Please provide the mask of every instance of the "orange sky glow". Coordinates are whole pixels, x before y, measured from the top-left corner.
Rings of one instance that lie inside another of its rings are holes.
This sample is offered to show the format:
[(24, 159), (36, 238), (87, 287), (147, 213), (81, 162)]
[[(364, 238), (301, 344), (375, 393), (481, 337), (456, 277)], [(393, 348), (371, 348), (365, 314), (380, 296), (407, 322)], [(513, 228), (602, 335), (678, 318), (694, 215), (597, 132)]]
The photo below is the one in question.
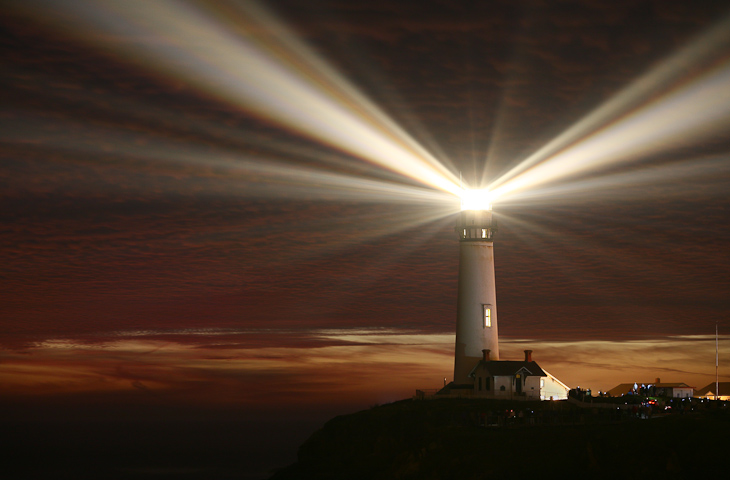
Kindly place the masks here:
[[(259, 408), (267, 405), (308, 404), (359, 407), (411, 397), (419, 389), (435, 389), (443, 385), (443, 378), (451, 381), (453, 364), (453, 335), (415, 334), (396, 330), (367, 331), (323, 330), (309, 334), (323, 346), (261, 347), (244, 347), (226, 344), (201, 346), (149, 338), (126, 338), (99, 344), (84, 344), (61, 340), (47, 341), (25, 351), (3, 351), (0, 355), (0, 376), (5, 396), (62, 396), (107, 395), (112, 403), (117, 400), (155, 404), (164, 403), (214, 407), (220, 405)], [(666, 382), (684, 382), (699, 389), (714, 380), (715, 340), (711, 335), (625, 341), (548, 341), (504, 338), (500, 345), (503, 359), (521, 359), (523, 349), (532, 349), (538, 364), (570, 386), (606, 390), (625, 382), (653, 382), (657, 377)], [(730, 353), (726, 336), (721, 339), (721, 356), (726, 358)], [(720, 381), (730, 380), (730, 372), (725, 365), (720, 370)], [(283, 334), (259, 332), (252, 336)]]

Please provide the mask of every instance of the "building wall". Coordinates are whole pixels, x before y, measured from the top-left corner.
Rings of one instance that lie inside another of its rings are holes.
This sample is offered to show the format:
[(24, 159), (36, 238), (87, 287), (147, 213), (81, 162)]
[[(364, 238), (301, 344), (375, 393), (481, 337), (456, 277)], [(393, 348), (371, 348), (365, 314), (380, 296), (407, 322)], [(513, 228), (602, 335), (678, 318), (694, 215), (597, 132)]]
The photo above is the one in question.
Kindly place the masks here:
[[(482, 349), (489, 349), (491, 360), (499, 360), (499, 354), (493, 245), (490, 241), (460, 242), (459, 283), (457, 305), (457, 321), (456, 330), (454, 383), (461, 384), (470, 382), (468, 375), (476, 363), (482, 359)], [(484, 315), (485, 305), (490, 308), (490, 326), (485, 326)]]
[(541, 383), (540, 380), (545, 377), (527, 376), (525, 382), (525, 386), (523, 387), (523, 391), (528, 399), (535, 400), (540, 399), (540, 387)]
[(547, 377), (542, 377), (541, 381), (540, 396), (540, 400), (564, 400), (568, 398), (568, 393), (570, 389), (556, 378), (547, 372), (546, 371)]
[[(510, 376), (505, 376), (489, 377), (485, 376), (483, 372), (478, 372), (474, 382), (474, 395), (484, 397), (510, 399), (529, 399), (536, 400), (540, 399), (540, 379), (543, 377), (531, 376), (524, 377), (524, 384), (522, 389), (523, 395), (518, 395), (516, 385), (517, 378)], [(490, 380), (494, 380), (488, 391), (486, 387)]]
[(693, 389), (691, 388), (673, 388), (672, 396), (676, 398), (691, 398), (693, 394)]
[(503, 376), (494, 377), (494, 381), (495, 387), (494, 391), (496, 397), (503, 398), (509, 398), (512, 394), (512, 381), (513, 377)]

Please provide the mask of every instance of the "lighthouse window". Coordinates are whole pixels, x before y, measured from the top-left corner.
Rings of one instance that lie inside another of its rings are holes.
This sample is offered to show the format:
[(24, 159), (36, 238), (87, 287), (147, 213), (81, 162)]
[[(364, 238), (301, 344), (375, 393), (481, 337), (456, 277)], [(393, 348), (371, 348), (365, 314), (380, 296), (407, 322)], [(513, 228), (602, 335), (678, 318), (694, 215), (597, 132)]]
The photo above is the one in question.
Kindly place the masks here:
[(484, 307), (484, 327), (491, 327), (491, 310), (490, 306), (486, 305)]
[(486, 229), (483, 229), (481, 230), (482, 234), (481, 238), (487, 238)]

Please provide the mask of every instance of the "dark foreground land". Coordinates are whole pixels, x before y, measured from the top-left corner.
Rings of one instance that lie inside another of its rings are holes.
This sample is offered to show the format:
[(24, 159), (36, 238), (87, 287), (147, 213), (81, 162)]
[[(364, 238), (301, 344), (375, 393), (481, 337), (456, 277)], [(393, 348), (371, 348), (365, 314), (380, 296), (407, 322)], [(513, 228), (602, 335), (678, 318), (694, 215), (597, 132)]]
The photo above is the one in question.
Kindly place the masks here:
[(271, 480), (310, 479), (480, 479), (503, 478), (649, 478), (676, 479), (707, 475), (725, 479), (730, 448), (730, 412), (719, 404), (703, 404), (693, 411), (643, 418), (630, 410), (580, 408), (567, 402), (505, 402), (490, 400), (442, 399), (438, 400), (406, 400), (335, 418), (309, 438), (299, 449), (298, 462), (278, 472)]
[(0, 479), (6, 480), (259, 480), (269, 477), (274, 468), (294, 462), (296, 449), (323, 421), (318, 418), (302, 420), (294, 418), (273, 419), (265, 417), (259, 421), (228, 416), (212, 418), (191, 411), (189, 417), (159, 418), (136, 418), (126, 415), (114, 420), (108, 414), (100, 418), (77, 418), (0, 420)]

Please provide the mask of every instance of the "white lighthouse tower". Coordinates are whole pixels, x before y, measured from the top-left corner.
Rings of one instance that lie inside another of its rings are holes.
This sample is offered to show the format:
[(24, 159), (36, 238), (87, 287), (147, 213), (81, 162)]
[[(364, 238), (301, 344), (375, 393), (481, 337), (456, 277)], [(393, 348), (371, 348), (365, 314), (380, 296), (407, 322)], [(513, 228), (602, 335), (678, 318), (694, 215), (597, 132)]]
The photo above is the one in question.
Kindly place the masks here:
[[(463, 190), (462, 195), (462, 209), (454, 227), (460, 238), (460, 251), (454, 372), (454, 379), (433, 395), (447, 397), (468, 397), (516, 400), (565, 399), (570, 388), (540, 367), (532, 358), (532, 350), (524, 350), (524, 360), (500, 360), (498, 338), (493, 242), (497, 226), (492, 214), (490, 193), (486, 190)], [(417, 398), (425, 398), (425, 391), (417, 390)]]
[(477, 363), (485, 358), (492, 360), (499, 360), (498, 332), (494, 265), (493, 236), (497, 229), (492, 214), (489, 192), (485, 190), (466, 190), (462, 198), (462, 210), (459, 215), (455, 227), (460, 239), (460, 250), (454, 380), (454, 384), (466, 384), (475, 381), (468, 376)]

